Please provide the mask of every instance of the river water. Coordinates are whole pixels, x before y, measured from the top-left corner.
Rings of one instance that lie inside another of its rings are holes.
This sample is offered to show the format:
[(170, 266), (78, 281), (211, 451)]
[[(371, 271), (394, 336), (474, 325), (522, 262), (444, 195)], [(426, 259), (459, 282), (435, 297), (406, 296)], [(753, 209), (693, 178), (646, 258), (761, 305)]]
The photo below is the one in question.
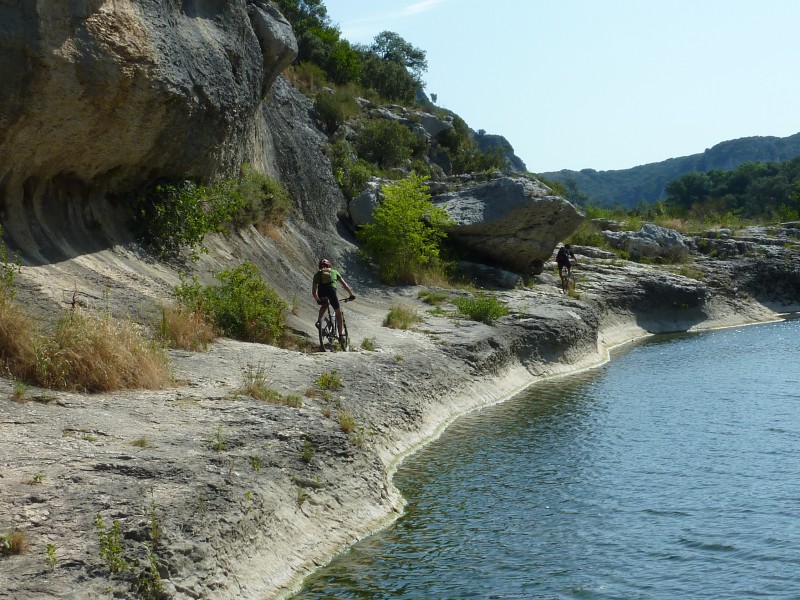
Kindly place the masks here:
[(800, 319), (693, 335), (663, 336), (625, 347), (600, 369), (535, 385), (506, 403), (465, 416), (447, 429), (441, 438), (405, 462), (394, 478), (408, 502), (405, 513), (393, 526), (363, 541), (309, 579), (297, 599), (683, 599), (800, 598)]

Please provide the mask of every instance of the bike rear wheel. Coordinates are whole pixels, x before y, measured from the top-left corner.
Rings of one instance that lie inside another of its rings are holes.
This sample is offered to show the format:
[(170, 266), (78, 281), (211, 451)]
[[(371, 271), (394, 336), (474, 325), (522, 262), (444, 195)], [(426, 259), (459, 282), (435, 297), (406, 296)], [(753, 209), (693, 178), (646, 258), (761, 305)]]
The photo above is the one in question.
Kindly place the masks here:
[(332, 317), (329, 315), (323, 318), (320, 324), (319, 334), (320, 352), (333, 351), (334, 347), (334, 340), (336, 339), (335, 332), (335, 323)]
[(574, 292), (575, 286), (575, 281), (574, 277), (571, 272), (567, 272), (566, 269), (561, 276), (561, 282), (562, 292), (567, 293)]
[(567, 276), (566, 287), (566, 291), (569, 295), (569, 293), (573, 293), (575, 290), (575, 281), (574, 277), (571, 273)]

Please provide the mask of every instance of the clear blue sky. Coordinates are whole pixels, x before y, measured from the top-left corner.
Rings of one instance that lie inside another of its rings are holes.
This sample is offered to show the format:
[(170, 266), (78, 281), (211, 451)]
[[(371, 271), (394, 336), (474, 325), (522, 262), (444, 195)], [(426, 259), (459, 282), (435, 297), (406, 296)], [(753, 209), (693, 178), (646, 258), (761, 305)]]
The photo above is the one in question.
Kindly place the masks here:
[(592, 168), (599, 170), (621, 169), (697, 153), (722, 141), (749, 136), (788, 136), (800, 131), (800, 0), (423, 0), (323, 0), (332, 22), (340, 27), (343, 37), (354, 43), (369, 43), (380, 31), (391, 30), (427, 53), (426, 92), (437, 94), (437, 104), (458, 113), (471, 128), (505, 136), (531, 172)]

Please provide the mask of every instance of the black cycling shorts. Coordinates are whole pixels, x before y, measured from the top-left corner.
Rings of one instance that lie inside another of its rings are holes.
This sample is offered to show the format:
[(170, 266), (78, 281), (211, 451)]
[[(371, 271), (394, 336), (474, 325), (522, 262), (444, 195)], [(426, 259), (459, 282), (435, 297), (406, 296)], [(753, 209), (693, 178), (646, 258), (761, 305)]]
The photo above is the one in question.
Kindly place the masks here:
[(327, 299), (334, 310), (338, 310), (340, 308), (340, 304), (337, 295), (336, 290), (333, 286), (329, 285), (320, 285), (318, 288), (318, 296), (323, 299)]

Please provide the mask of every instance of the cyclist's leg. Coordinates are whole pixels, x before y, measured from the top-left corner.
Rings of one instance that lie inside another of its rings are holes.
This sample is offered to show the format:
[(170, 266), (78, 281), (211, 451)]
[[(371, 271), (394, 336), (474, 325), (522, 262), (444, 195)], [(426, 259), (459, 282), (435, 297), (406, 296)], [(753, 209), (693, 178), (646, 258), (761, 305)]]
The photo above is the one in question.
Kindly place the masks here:
[(340, 337), (342, 336), (342, 315), (340, 303), (335, 289), (333, 289), (328, 296), (331, 306), (334, 310), (335, 315), (337, 332)]

